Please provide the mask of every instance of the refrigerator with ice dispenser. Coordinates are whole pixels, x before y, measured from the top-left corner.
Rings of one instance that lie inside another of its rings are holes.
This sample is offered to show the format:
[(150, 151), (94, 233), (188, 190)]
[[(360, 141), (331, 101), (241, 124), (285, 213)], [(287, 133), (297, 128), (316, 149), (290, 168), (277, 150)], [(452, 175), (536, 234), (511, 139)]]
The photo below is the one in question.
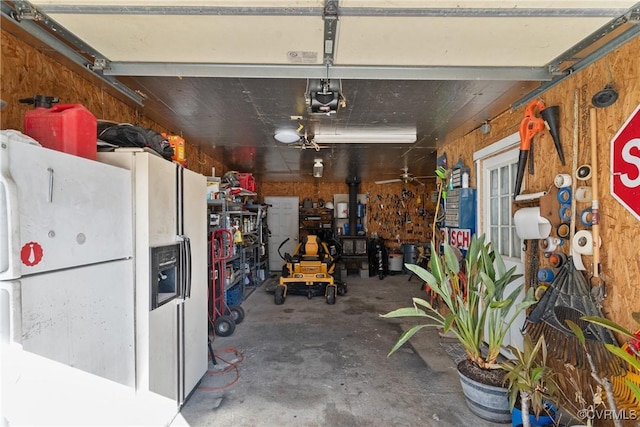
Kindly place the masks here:
[(121, 148), (111, 152), (98, 153), (98, 161), (126, 169), (131, 172), (134, 233), (136, 312), (136, 386), (138, 390), (156, 393), (174, 400), (179, 407), (183, 404), (205, 373), (208, 365), (207, 264), (206, 177), (167, 160), (148, 150), (137, 148)]

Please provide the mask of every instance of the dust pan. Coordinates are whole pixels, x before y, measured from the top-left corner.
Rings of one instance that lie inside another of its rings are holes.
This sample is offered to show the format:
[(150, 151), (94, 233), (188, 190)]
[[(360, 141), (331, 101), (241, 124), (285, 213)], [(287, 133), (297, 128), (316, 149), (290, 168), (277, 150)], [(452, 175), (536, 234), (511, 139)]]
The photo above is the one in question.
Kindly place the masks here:
[(581, 316), (597, 316), (604, 317), (592, 298), (589, 285), (581, 272), (575, 269), (572, 259), (570, 257), (560, 269), (552, 283), (539, 301), (527, 317), (526, 330), (536, 341), (543, 333), (548, 346), (549, 352), (558, 358), (581, 369), (589, 369), (586, 354), (579, 341), (564, 321), (570, 320), (580, 326), (585, 336), (587, 348), (593, 359), (595, 365), (601, 374), (609, 375), (620, 372), (620, 362), (605, 348), (604, 344), (618, 345), (611, 331), (598, 325), (581, 320)]

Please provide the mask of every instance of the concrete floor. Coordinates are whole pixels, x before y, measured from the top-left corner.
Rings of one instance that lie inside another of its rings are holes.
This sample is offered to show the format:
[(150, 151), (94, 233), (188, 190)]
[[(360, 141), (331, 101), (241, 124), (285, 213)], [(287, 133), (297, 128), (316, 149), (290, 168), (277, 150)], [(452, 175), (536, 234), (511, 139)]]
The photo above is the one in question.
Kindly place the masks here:
[(236, 364), (230, 365), (218, 359), (218, 366), (211, 368), (182, 410), (174, 425), (206, 426), (409, 426), (500, 426), (480, 419), (470, 412), (464, 401), (455, 366), (460, 354), (451, 351), (452, 343), (441, 339), (435, 329), (423, 330), (407, 345), (389, 358), (387, 354), (399, 336), (411, 324), (398, 319), (382, 319), (378, 315), (411, 303), (411, 297), (423, 295), (418, 279), (408, 281), (409, 275), (397, 274), (380, 280), (376, 277), (363, 279), (356, 275), (347, 276), (348, 294), (339, 296), (335, 305), (327, 305), (323, 297), (308, 298), (300, 295), (289, 295), (284, 304), (276, 306), (273, 301), (273, 294), (266, 291), (268, 283), (257, 289), (242, 305), (247, 316), (230, 337), (217, 337), (213, 344), (217, 357)]

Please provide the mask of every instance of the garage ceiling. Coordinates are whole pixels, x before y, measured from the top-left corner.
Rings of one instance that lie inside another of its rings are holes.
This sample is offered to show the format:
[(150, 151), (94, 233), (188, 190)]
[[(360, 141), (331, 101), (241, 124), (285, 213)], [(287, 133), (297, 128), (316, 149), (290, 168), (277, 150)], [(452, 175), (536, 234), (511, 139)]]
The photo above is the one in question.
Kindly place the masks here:
[[(436, 148), (446, 138), (464, 135), (504, 111), (518, 105), (638, 34), (639, 3), (632, 1), (559, 0), (555, 1), (406, 1), (310, 0), (288, 1), (180, 1), (121, 1), (40, 0), (31, 2), (11, 2), (22, 16), (39, 16), (36, 25), (69, 41), (75, 50), (87, 59), (94, 73), (124, 84), (131, 95), (144, 105), (144, 113), (235, 170), (253, 172), (262, 181), (315, 180), (311, 175), (314, 159), (324, 159), (324, 181), (344, 181), (348, 174), (367, 180), (395, 178), (405, 166), (415, 175), (432, 175)], [(338, 90), (343, 104), (332, 114), (313, 114), (309, 110), (310, 84), (325, 80)], [(275, 141), (274, 133), (285, 128), (299, 133), (304, 149)], [(408, 143), (390, 143), (395, 134), (409, 132), (415, 137)], [(321, 142), (322, 136), (337, 136), (337, 142), (321, 143), (325, 148), (315, 151), (313, 141)], [(363, 141), (354, 142), (354, 133), (365, 134)]]

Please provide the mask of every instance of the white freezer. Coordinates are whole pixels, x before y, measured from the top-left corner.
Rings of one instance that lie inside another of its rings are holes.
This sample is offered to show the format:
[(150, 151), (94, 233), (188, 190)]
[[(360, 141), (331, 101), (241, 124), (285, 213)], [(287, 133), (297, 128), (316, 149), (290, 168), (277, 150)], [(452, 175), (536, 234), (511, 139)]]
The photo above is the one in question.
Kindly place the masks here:
[(8, 313), (0, 317), (2, 340), (22, 345), (25, 350), (127, 385), (133, 385), (135, 376), (134, 351), (134, 328), (133, 249), (130, 175), (122, 169), (76, 156), (26, 143), (29, 138), (15, 131), (0, 131), (0, 287), (3, 296), (2, 309)]
[(11, 133), (0, 132), (0, 280), (14, 279), (28, 275), (117, 259), (130, 258), (132, 254), (132, 230), (130, 196), (130, 178), (128, 173), (122, 169), (94, 161), (22, 142)]
[[(53, 374), (54, 366), (76, 378), (98, 378), (85, 384), (117, 384), (118, 388), (135, 389), (135, 305), (131, 174), (120, 168), (27, 143), (29, 138), (16, 131), (0, 131), (0, 344), (12, 357), (0, 353), (0, 367), (2, 371), (2, 395), (0, 399), (0, 418), (10, 412), (14, 419), (33, 416), (44, 407), (36, 405), (29, 410), (20, 406), (15, 397), (29, 388), (41, 387), (49, 392), (57, 387), (61, 393), (50, 398), (73, 397), (79, 402), (85, 397), (98, 396), (103, 390), (76, 389)], [(34, 384), (30, 361), (38, 360), (53, 369), (37, 371), (42, 375)], [(22, 370), (17, 377), (11, 366), (19, 366)]]

